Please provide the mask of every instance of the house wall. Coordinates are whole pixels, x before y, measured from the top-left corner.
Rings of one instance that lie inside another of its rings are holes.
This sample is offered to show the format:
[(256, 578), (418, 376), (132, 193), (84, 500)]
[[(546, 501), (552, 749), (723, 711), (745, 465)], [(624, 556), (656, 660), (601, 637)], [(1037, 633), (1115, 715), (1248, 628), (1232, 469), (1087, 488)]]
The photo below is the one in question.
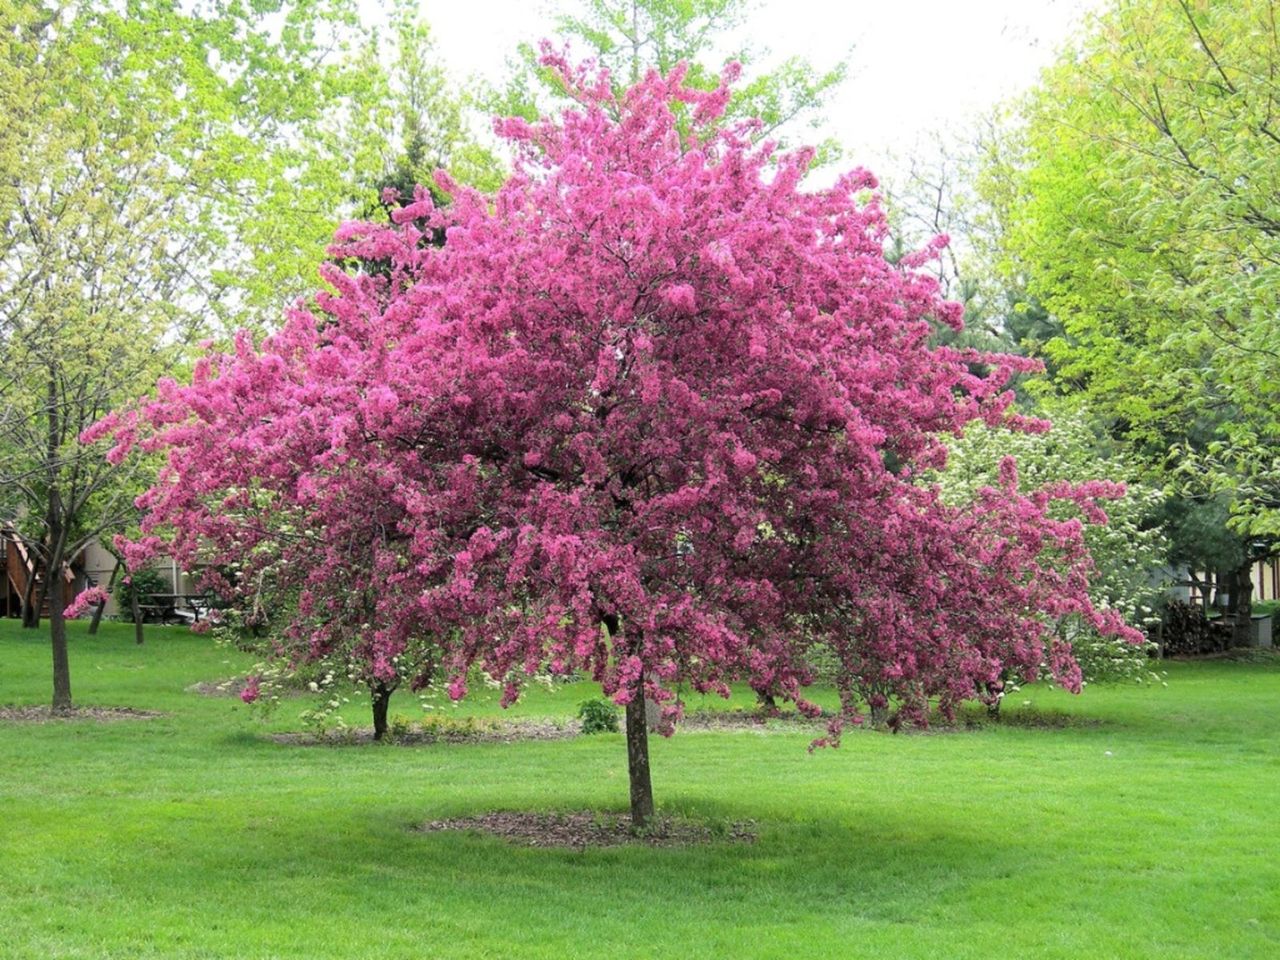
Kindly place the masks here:
[[(95, 543), (86, 548), (82, 559), (85, 582), (76, 585), (81, 589), (93, 585), (105, 587), (109, 584), (116, 562), (114, 555), (100, 545)], [(156, 558), (149, 566), (166, 579), (170, 591), (174, 593), (196, 593), (194, 579), (179, 569), (170, 558)], [(108, 601), (104, 612), (108, 616), (126, 616), (128, 612), (119, 610), (114, 595)]]
[(1272, 558), (1255, 564), (1252, 576), (1255, 600), (1273, 600), (1280, 599), (1280, 558)]

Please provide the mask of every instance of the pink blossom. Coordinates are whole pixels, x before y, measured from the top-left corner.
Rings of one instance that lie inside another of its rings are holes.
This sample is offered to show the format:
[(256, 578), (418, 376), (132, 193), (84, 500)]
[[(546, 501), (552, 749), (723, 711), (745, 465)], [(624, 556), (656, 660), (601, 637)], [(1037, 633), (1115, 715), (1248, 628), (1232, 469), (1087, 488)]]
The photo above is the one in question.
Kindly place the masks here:
[(109, 595), (104, 588), (94, 586), (81, 591), (64, 610), (64, 616), (70, 619), (82, 617), (91, 607), (107, 602)]
[(683, 283), (670, 286), (664, 291), (663, 296), (667, 303), (683, 313), (690, 314), (694, 313), (696, 309), (696, 295), (694, 289), (690, 284)]

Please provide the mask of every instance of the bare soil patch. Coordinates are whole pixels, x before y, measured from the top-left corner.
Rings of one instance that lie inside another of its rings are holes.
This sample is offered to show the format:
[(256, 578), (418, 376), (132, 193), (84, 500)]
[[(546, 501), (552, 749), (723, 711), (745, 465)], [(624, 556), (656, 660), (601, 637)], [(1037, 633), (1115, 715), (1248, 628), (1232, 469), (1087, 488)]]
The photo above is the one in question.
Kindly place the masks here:
[(77, 707), (69, 711), (55, 712), (48, 706), (18, 706), (6, 705), (0, 707), (0, 722), (11, 723), (37, 724), (70, 721), (82, 721), (103, 723), (123, 720), (152, 719), (163, 716), (160, 712), (147, 711), (126, 707)]
[(717, 824), (672, 818), (655, 818), (650, 827), (641, 832), (634, 831), (628, 818), (620, 815), (588, 812), (554, 813), (512, 812), (508, 811), (431, 821), (417, 828), (423, 832), (458, 831), (489, 834), (516, 845), (547, 848), (584, 849), (591, 847), (611, 847), (631, 844), (658, 847), (678, 847), (720, 842), (749, 843), (756, 839), (756, 824), (751, 821)]
[[(407, 730), (390, 730), (382, 743), (404, 746), (416, 746), (443, 743), (502, 743), (532, 740), (563, 740), (579, 736), (582, 731), (580, 721), (549, 718), (467, 718), (438, 724), (428, 723), (416, 724)], [(372, 727), (348, 727), (321, 732), (295, 732), (271, 734), (269, 739), (281, 744), (295, 746), (352, 746), (374, 744)]]

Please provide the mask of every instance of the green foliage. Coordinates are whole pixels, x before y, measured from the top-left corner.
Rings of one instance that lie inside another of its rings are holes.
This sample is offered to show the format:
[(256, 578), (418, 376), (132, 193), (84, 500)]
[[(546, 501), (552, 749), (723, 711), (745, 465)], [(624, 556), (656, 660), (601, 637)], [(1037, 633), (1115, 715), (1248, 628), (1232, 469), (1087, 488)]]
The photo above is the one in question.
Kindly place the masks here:
[(378, 65), (374, 70), (387, 70), (387, 95), (394, 110), (382, 159), (374, 184), (368, 189), (357, 181), (363, 203), (358, 213), (370, 218), (381, 201), (382, 190), (390, 187), (399, 193), (403, 203), (411, 200), (416, 185), (426, 186), (440, 203), (448, 201), (433, 184), (433, 173), (444, 168), (456, 181), (485, 190), (497, 189), (505, 171), (495, 154), (472, 136), (469, 128), (470, 114), (475, 105), (472, 95), (458, 89), (445, 74), (430, 30), (412, 0), (398, 0), (391, 9), (389, 34), (394, 43), (394, 59), (389, 67)]
[(389, 719), (388, 726), (388, 733), (391, 739), (396, 740), (402, 740), (406, 738), (413, 732), (414, 726), (412, 719), (402, 714), (395, 714)]
[(601, 698), (593, 698), (581, 702), (578, 707), (577, 715), (582, 724), (582, 730), (583, 734), (613, 733), (618, 731), (618, 709), (615, 704), (608, 700)]
[(1022, 107), (1025, 129), (1004, 177), (993, 178), (993, 191), (1010, 212), (1005, 246), (1007, 274), (1025, 279), (1029, 293), (1062, 323), (1063, 332), (1045, 345), (1062, 391), (1087, 394), (1089, 402), (1162, 478), (1196, 498), (1226, 497), (1232, 529), (1245, 538), (1280, 533), (1280, 476), (1271, 452), (1280, 438), (1280, 385), (1274, 345), (1275, 305), (1280, 294), (1280, 166), (1276, 165), (1275, 74), (1280, 65), (1280, 50), (1274, 42), (1274, 9), (1267, 0), (1213, 3), (1118, 0), (1093, 21), (1079, 48), (1066, 53)]
[(436, 740), (465, 739), (473, 736), (483, 729), (495, 727), (494, 721), (469, 715), (453, 716), (440, 713), (429, 713), (422, 718), (418, 725), (419, 731), (424, 739), (429, 741)]

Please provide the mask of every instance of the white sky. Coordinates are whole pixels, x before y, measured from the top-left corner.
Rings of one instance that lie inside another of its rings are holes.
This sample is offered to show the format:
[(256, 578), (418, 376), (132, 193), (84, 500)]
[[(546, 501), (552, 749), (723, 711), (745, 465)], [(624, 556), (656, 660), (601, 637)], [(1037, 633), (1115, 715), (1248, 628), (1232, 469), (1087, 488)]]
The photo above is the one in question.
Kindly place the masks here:
[[(964, 119), (1029, 86), (1067, 39), (1085, 11), (1097, 5), (1091, 0), (780, 0), (758, 0), (742, 38), (779, 56), (805, 55), (818, 67), (830, 66), (850, 51), (850, 78), (828, 108), (827, 132), (846, 147), (841, 167), (865, 165), (884, 176), (893, 174), (893, 157), (905, 155), (933, 131), (962, 126)], [(554, 12), (573, 8), (577, 0), (421, 0), (423, 13), (433, 29), (439, 51), (454, 77), (477, 75), (496, 82), (504, 75), (504, 60), (520, 42), (550, 36)]]

